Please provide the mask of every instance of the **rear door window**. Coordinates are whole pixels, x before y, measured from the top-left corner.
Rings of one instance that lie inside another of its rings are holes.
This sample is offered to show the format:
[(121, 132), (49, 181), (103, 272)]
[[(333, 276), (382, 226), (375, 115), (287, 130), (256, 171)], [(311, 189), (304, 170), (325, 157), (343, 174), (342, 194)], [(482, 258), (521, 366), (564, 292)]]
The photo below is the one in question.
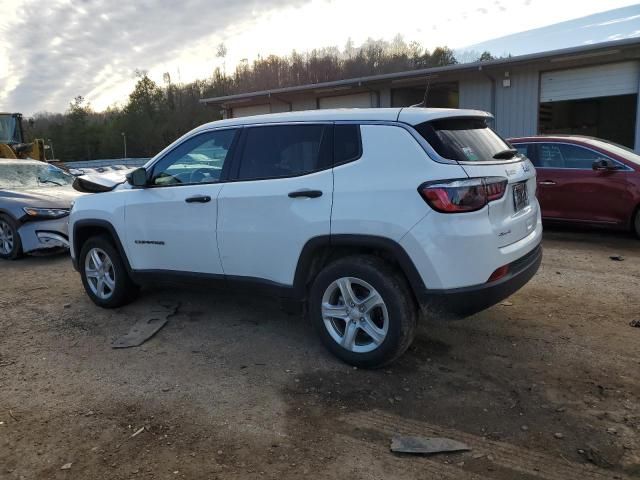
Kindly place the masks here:
[(246, 134), (237, 175), (237, 180), (254, 180), (297, 176), (306, 174), (326, 168), (330, 168), (332, 159), (332, 125), (324, 124), (314, 124), (312, 125), (285, 125), (252, 127), (246, 128)]
[(514, 148), (518, 149), (518, 153), (525, 156), (532, 162), (535, 167), (539, 166), (538, 157), (535, 144), (513, 144)]
[[(483, 118), (450, 118), (421, 123), (415, 128), (441, 157), (453, 160), (467, 162), (489, 161), (496, 162), (494, 156), (511, 148), (503, 139), (490, 129)], [(511, 157), (500, 158), (503, 162)]]
[(565, 158), (561, 149), (561, 145), (552, 143), (539, 143), (537, 150), (539, 161), (539, 168), (566, 168)]

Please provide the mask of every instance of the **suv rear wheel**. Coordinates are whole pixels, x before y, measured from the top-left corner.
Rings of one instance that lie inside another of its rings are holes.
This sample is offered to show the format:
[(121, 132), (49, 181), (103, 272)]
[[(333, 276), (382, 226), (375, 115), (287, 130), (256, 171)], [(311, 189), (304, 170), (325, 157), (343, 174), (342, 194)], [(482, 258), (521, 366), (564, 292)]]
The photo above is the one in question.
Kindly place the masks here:
[(635, 214), (633, 228), (634, 226), (634, 231), (637, 237), (640, 238), (640, 208), (639, 206)]
[(106, 308), (114, 308), (127, 304), (137, 296), (139, 288), (131, 279), (127, 272), (122, 258), (111, 242), (103, 236), (96, 236), (87, 240), (82, 247), (78, 263), (84, 288), (91, 299), (96, 305)]
[(325, 346), (346, 363), (363, 368), (379, 368), (393, 361), (406, 351), (414, 337), (417, 318), (417, 308), (405, 278), (387, 263), (375, 256), (349, 256), (330, 264), (322, 270), (313, 283), (310, 294), (310, 313), (311, 319)]

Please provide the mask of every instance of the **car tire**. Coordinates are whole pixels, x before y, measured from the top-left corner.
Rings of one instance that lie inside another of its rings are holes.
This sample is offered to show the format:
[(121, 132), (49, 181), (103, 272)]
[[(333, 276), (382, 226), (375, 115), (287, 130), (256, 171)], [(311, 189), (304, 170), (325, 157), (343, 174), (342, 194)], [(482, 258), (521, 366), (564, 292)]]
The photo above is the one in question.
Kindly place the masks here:
[[(365, 255), (359, 255), (342, 258), (326, 266), (316, 277), (311, 287), (309, 299), (309, 314), (313, 325), (325, 346), (340, 359), (351, 365), (363, 368), (380, 368), (394, 361), (405, 352), (414, 339), (418, 313), (417, 306), (405, 277), (388, 263), (377, 257)], [(345, 303), (343, 292), (353, 300)]]
[(640, 238), (640, 206), (636, 211), (634, 218), (633, 225), (633, 230), (638, 238)]
[(124, 305), (136, 298), (139, 292), (139, 286), (134, 283), (128, 273), (122, 257), (111, 241), (106, 236), (96, 236), (88, 239), (84, 244), (81, 249), (78, 261), (78, 265), (83, 285), (87, 294), (96, 305), (105, 308), (116, 308)]
[(23, 257), (23, 252), (21, 240), (18, 230), (18, 224), (9, 216), (0, 214), (0, 258), (4, 259), (13, 260)]

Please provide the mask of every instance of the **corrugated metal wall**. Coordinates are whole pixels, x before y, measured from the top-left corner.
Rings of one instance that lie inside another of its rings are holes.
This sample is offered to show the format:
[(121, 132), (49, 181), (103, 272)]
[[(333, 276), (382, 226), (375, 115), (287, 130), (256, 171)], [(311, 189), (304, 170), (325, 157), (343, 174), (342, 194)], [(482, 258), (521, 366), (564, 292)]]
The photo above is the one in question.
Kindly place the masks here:
[(492, 108), (491, 101), (491, 82), (488, 78), (479, 76), (470, 76), (468, 75), (461, 78), (459, 84), (459, 108), (468, 109), (476, 109), (491, 112)]
[[(494, 128), (504, 137), (532, 135), (537, 134), (537, 124), (539, 88), (539, 73), (537, 69), (528, 68), (513, 71), (509, 71), (509, 77), (504, 76), (504, 71), (499, 74), (491, 73), (496, 78), (495, 97), (495, 111), (492, 111), (491, 81), (480, 72), (462, 77), (459, 84), (460, 102), (460, 108), (470, 108), (488, 111), (494, 114), (495, 118)], [(503, 81), (506, 77), (510, 80), (510, 87), (503, 86)]]
[(496, 86), (496, 128), (499, 133), (506, 137), (533, 135), (537, 134), (538, 124), (539, 96), (539, 71), (535, 68), (510, 72), (510, 87), (503, 87), (501, 77)]

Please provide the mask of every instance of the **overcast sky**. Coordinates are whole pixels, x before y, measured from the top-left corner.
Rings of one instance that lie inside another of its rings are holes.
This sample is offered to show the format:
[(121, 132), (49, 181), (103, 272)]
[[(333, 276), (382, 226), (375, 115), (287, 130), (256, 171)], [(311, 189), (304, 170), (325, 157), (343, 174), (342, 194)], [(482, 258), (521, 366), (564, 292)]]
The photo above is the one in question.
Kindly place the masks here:
[(39, 111), (64, 111), (75, 96), (84, 95), (97, 110), (125, 101), (135, 82), (135, 69), (147, 70), (152, 78), (161, 84), (163, 72), (169, 72), (174, 82), (206, 78), (222, 61), (216, 57), (216, 46), (223, 40), (227, 46), (226, 68), (231, 70), (239, 60), (246, 58), (250, 61), (258, 55), (281, 54), (332, 45), (343, 47), (350, 36), (357, 46), (369, 37), (390, 39), (400, 32), (407, 41), (417, 40), (429, 48), (441, 45), (458, 48), (493, 38), (637, 3), (623, 0), (586, 0), (566, 2), (555, 0), (448, 0), (444, 3), (422, 0), (180, 0), (132, 0), (125, 2), (95, 0), (0, 0), (0, 111), (18, 111), (29, 115)]

